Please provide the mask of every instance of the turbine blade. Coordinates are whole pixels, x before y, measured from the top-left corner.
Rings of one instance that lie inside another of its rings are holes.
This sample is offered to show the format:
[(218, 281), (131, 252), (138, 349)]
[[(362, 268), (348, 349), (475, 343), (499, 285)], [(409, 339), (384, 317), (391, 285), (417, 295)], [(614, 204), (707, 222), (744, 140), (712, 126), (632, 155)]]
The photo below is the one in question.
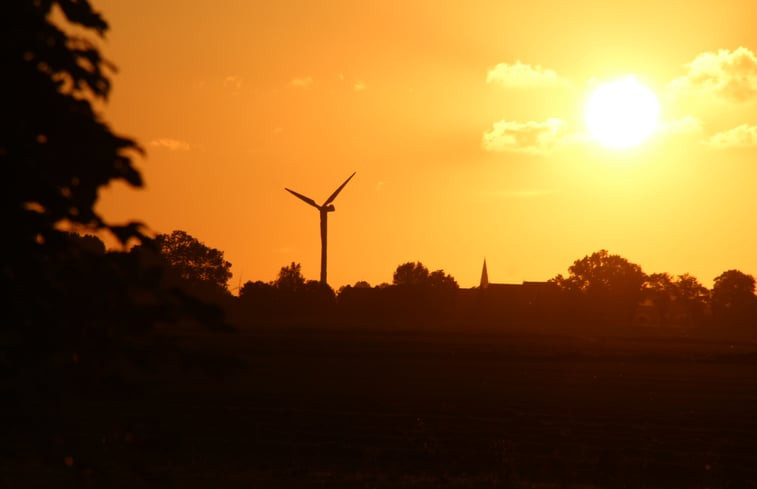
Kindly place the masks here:
[(317, 205), (316, 202), (309, 198), (305, 196), (287, 188), (284, 189), (308, 204), (313, 206), (320, 210), (320, 206)]
[(340, 192), (346, 185), (354, 176), (356, 173), (355, 171), (351, 176), (346, 179), (343, 184), (339, 186), (329, 198), (324, 202), (323, 206), (325, 206), (331, 203), (337, 196)]

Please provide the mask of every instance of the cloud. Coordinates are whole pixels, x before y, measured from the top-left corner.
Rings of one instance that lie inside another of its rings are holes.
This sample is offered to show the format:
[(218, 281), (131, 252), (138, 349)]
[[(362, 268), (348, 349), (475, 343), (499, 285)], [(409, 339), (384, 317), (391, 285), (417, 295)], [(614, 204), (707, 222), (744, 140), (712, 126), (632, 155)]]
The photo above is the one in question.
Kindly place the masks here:
[(189, 143), (185, 141), (171, 138), (158, 138), (149, 142), (149, 146), (166, 149), (170, 151), (188, 151), (192, 148)]
[(367, 89), (367, 85), (363, 82), (361, 81), (357, 81), (353, 86), (354, 91), (359, 92), (363, 91)]
[(515, 189), (511, 190), (504, 190), (499, 192), (495, 192), (493, 196), (502, 198), (513, 199), (526, 199), (543, 197), (554, 194), (555, 190), (545, 189)]
[(303, 77), (296, 77), (291, 80), (291, 85), (298, 88), (309, 88), (313, 82), (313, 78), (310, 76), (305, 76)]
[(680, 118), (661, 122), (659, 128), (659, 132), (666, 134), (688, 134), (697, 133), (702, 131), (702, 125), (701, 120), (693, 116), (684, 116)]
[(757, 146), (757, 126), (742, 124), (740, 126), (715, 134), (703, 142), (712, 148), (721, 149), (751, 147)]
[(486, 83), (498, 83), (508, 87), (537, 87), (557, 86), (565, 82), (559, 77), (555, 71), (538, 66), (540, 65), (533, 66), (516, 61), (515, 64), (500, 63), (490, 69), (487, 75)]
[(225, 77), (223, 84), (225, 88), (240, 89), (243, 83), (243, 79), (241, 77), (234, 75), (229, 76)]
[(482, 143), (485, 150), (499, 152), (507, 151), (537, 154), (546, 154), (565, 141), (567, 136), (566, 124), (562, 119), (550, 118), (545, 121), (533, 121), (523, 122), (502, 120), (494, 123), (491, 130), (483, 134)]
[(670, 84), (674, 89), (682, 91), (713, 93), (734, 101), (743, 101), (757, 97), (757, 58), (748, 48), (740, 47), (732, 51), (722, 49), (716, 52), (706, 52), (695, 57), (693, 61), (687, 65), (688, 71), (685, 76), (674, 79)]

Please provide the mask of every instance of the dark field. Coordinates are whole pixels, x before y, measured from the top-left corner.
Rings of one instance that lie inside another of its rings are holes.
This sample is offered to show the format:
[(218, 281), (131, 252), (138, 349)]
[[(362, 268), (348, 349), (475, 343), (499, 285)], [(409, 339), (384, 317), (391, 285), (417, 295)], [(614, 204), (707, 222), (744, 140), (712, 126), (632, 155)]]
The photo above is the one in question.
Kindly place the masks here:
[(66, 430), (47, 438), (40, 436), (4, 457), (5, 487), (21, 487), (17, 481), (39, 481), (40, 487), (61, 477), (72, 485), (90, 487), (168, 487), (439, 488), (512, 487), (757, 488), (757, 345), (750, 342), (667, 337), (645, 333), (622, 338), (508, 335), (503, 334), (318, 331), (300, 330), (186, 335), (180, 341), (194, 355), (169, 358), (151, 374), (131, 373), (149, 376), (149, 387), (120, 387), (97, 401), (74, 395), (60, 406)]

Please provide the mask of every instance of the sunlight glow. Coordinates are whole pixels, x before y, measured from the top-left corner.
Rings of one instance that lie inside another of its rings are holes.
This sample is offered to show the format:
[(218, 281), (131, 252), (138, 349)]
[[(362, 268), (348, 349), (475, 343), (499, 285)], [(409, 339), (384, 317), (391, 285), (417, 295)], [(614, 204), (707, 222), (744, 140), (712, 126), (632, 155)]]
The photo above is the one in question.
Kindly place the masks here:
[(587, 127), (593, 139), (604, 146), (615, 149), (622, 149), (638, 145), (649, 138), (657, 128), (660, 111), (659, 103), (655, 94), (632, 76), (601, 84), (592, 93), (587, 104), (585, 114)]

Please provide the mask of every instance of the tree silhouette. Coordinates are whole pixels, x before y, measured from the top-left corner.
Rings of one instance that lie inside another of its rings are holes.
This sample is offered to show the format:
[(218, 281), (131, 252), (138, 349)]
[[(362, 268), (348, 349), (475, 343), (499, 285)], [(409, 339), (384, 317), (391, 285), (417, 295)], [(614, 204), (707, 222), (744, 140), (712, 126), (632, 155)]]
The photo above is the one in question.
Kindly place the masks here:
[(663, 321), (668, 323), (683, 324), (692, 324), (701, 323), (704, 318), (709, 299), (709, 291), (694, 277), (689, 274), (680, 275), (674, 279), (669, 273), (655, 273), (647, 276), (644, 285), (643, 295), (652, 300), (656, 306)]
[(710, 291), (705, 287), (693, 276), (689, 274), (678, 275), (678, 277), (674, 284), (675, 286), (674, 292), (675, 302), (681, 308), (684, 315), (681, 319), (686, 322), (693, 323), (700, 323), (704, 320), (710, 299)]
[(270, 319), (275, 314), (279, 313), (281, 308), (280, 303), (280, 295), (278, 290), (274, 285), (260, 281), (253, 282), (248, 280), (240, 289), (238, 301), (237, 323), (250, 324)]
[[(30, 2), (5, 2), (0, 10), (0, 59), (4, 70), (0, 82), (0, 161), (3, 169), (1, 214), (5, 252), (0, 259), (0, 282), (8, 301), (6, 330), (13, 343), (0, 342), (2, 350), (8, 349), (19, 365), (34, 365), (33, 369), (18, 368), (22, 375), (33, 374), (52, 389), (61, 385), (44, 376), (52, 375), (51, 359), (67, 350), (69, 355), (77, 349), (96, 351), (81, 343), (98, 337), (112, 340), (121, 329), (119, 319), (130, 304), (129, 313), (140, 314), (145, 310), (130, 303), (132, 289), (144, 285), (131, 257), (102, 254), (102, 246), (87, 238), (77, 239), (59, 229), (67, 225), (90, 231), (109, 228), (123, 243), (131, 237), (142, 238), (138, 222), (120, 226), (107, 224), (94, 208), (99, 188), (116, 180), (138, 187), (143, 183), (130, 158), (141, 151), (132, 140), (115, 135), (96, 113), (92, 104), (106, 100), (110, 90), (108, 75), (114, 67), (103, 58), (91, 38), (102, 38), (109, 27), (87, 0), (50, 0)], [(58, 11), (59, 25), (52, 21), (54, 9)], [(104, 324), (112, 312), (112, 324)]]
[(428, 281), (429, 285), (433, 288), (451, 290), (455, 290), (459, 288), (457, 281), (451, 275), (447, 274), (442, 270), (437, 270), (429, 273)]
[(296, 292), (303, 288), (306, 282), (304, 277), (301, 272), (301, 264), (293, 262), (289, 266), (285, 266), (280, 269), (277, 279), (274, 281), (274, 285), (281, 291)]
[[(393, 283), (391, 287), (384, 289), (383, 298), (386, 308), (392, 310), (391, 320), (396, 322), (410, 321), (418, 325), (431, 325), (438, 321), (440, 317), (447, 315), (454, 303), (454, 292), (459, 288), (455, 279), (441, 270), (431, 272), (420, 262), (406, 262), (398, 266), (393, 275)], [(378, 290), (383, 290), (379, 285)]]
[(255, 324), (326, 324), (331, 318), (336, 301), (336, 295), (329, 285), (313, 280), (306, 281), (301, 271), (301, 264), (293, 262), (289, 265), (281, 267), (276, 279), (269, 283), (248, 281), (241, 287), (237, 311), (237, 321), (244, 325)]
[(630, 262), (621, 256), (609, 254), (607, 250), (601, 250), (576, 261), (569, 268), (570, 275), (566, 277), (559, 275), (551, 280), (563, 290), (574, 295), (578, 300), (582, 300), (586, 310), (593, 319), (600, 320), (627, 321), (631, 319), (642, 295), (642, 287), (645, 281), (645, 275), (639, 266)]
[[(6, 2), (0, 9), (0, 57), (4, 73), (0, 80), (0, 163), (3, 169), (1, 214), (5, 252), (0, 259), (0, 286), (6, 291), (9, 307), (5, 312), (11, 318), (6, 331), (13, 330), (14, 343), (1, 345), (19, 353), (18, 362), (33, 363), (40, 378), (50, 374), (48, 360), (68, 348), (75, 348), (80, 339), (102, 337), (84, 331), (101, 327), (120, 332), (120, 324), (103, 324), (108, 313), (123, 315), (132, 287), (139, 283), (139, 270), (131, 258), (103, 253), (103, 247), (91, 238), (76, 239), (60, 228), (71, 227), (91, 231), (109, 229), (124, 243), (131, 237), (143, 238), (138, 222), (119, 226), (106, 223), (94, 208), (99, 188), (117, 180), (136, 187), (143, 183), (130, 158), (142, 151), (133, 140), (115, 135), (94, 110), (93, 104), (107, 100), (111, 86), (108, 76), (115, 68), (102, 57), (92, 38), (104, 38), (108, 25), (86, 0), (50, 0), (30, 2)], [(128, 310), (136, 314), (145, 310), (136, 306)], [(54, 10), (59, 13), (57, 23), (52, 20)]]
[(319, 281), (313, 280), (308, 280), (296, 293), (295, 303), (307, 319), (320, 319), (327, 318), (327, 315), (335, 304), (336, 300), (336, 294), (330, 286)]
[(743, 322), (755, 316), (755, 309), (757, 309), (757, 297), (755, 297), (755, 278), (738, 270), (727, 270), (714, 279), (712, 294), (712, 305), (714, 318), (728, 322)]
[(161, 255), (174, 273), (189, 285), (197, 287), (214, 286), (225, 290), (231, 275), (231, 263), (225, 260), (223, 252), (217, 249), (209, 247), (184, 231), (176, 230), (169, 234), (160, 234), (155, 238), (155, 242)]
[(74, 233), (69, 233), (68, 238), (78, 249), (94, 254), (102, 255), (106, 253), (106, 247), (103, 241), (99, 237), (92, 235), (81, 235)]
[(408, 262), (398, 266), (393, 275), (393, 285), (402, 286), (419, 286), (427, 284), (429, 276), (429, 271), (421, 262)]
[(243, 284), (240, 290), (239, 296), (241, 300), (242, 299), (255, 294), (262, 290), (268, 291), (273, 289), (272, 285), (261, 281), (248, 281)]
[(438, 289), (456, 289), (460, 287), (452, 276), (447, 274), (442, 269), (431, 272), (420, 262), (408, 262), (398, 266), (393, 275), (393, 285), (405, 287), (407, 286), (418, 287), (430, 287)]
[[(0, 216), (2, 220), (4, 252), (0, 261), (0, 286), (4, 292), (4, 317), (0, 335), (0, 397), (11, 400), (0, 407), (3, 419), (13, 419), (21, 438), (13, 439), (3, 431), (3, 446), (47, 447), (51, 439), (61, 439), (60, 448), (75, 456), (88, 452), (90, 460), (103, 453), (102, 442), (116, 413), (104, 402), (96, 407), (98, 421), (91, 426), (80, 423), (95, 404), (84, 400), (128, 395), (127, 383), (130, 369), (147, 366), (156, 355), (165, 352), (165, 345), (154, 332), (153, 325), (190, 316), (208, 325), (220, 319), (217, 308), (207, 308), (184, 295), (161, 288), (161, 269), (146, 263), (138, 253), (107, 252), (99, 238), (72, 235), (62, 229), (90, 232), (109, 230), (124, 244), (132, 238), (148, 243), (139, 223), (116, 225), (107, 222), (94, 208), (100, 187), (119, 181), (138, 188), (143, 182), (131, 159), (142, 151), (133, 140), (115, 135), (94, 109), (95, 104), (107, 101), (113, 66), (102, 57), (94, 41), (103, 38), (109, 26), (87, 0), (10, 1), (0, 6), (0, 98), (0, 161), (3, 171)], [(2, 479), (10, 486), (48, 486), (35, 480), (9, 481)]]
[(368, 290), (373, 289), (369, 282), (362, 280), (360, 280), (351, 285), (349, 284), (341, 286), (336, 292), (337, 297), (341, 296), (346, 290), (348, 296), (353, 289)]
[[(94, 111), (92, 103), (107, 100), (111, 85), (107, 74), (115, 68), (101, 56), (90, 36), (103, 38), (109, 26), (86, 0), (51, 0), (35, 2), (10, 2), (4, 5), (0, 17), (0, 50), (4, 75), (0, 84), (3, 100), (0, 127), (0, 161), (4, 170), (2, 182), (2, 216), (7, 242), (28, 251), (61, 241), (56, 225), (62, 221), (93, 228), (109, 228), (123, 241), (132, 236), (141, 236), (137, 222), (122, 226), (107, 225), (94, 208), (99, 188), (117, 179), (138, 188), (143, 183), (139, 173), (133, 166), (130, 156), (141, 151), (133, 140), (115, 135)], [(51, 21), (52, 12), (58, 6), (68, 25), (65, 30)]]
[(667, 273), (654, 273), (647, 276), (644, 285), (644, 296), (652, 300), (657, 308), (660, 316), (663, 320), (667, 320), (673, 302), (675, 297), (675, 285), (671, 276)]

